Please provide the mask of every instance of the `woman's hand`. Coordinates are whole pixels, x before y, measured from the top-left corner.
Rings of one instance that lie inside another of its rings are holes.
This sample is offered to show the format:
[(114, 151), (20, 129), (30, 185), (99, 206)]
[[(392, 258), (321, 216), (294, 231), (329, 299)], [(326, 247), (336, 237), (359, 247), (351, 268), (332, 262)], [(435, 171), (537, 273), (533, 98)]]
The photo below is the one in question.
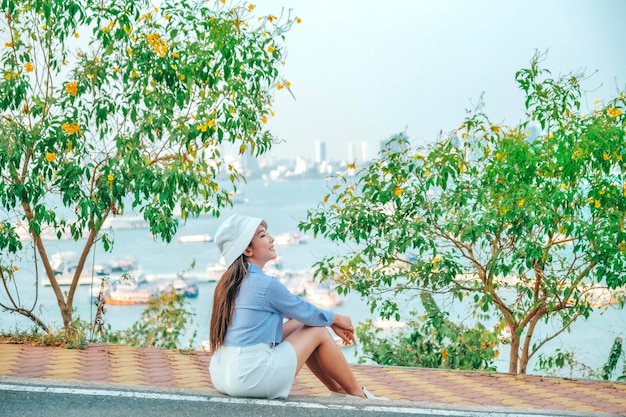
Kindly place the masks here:
[(356, 339), (354, 335), (354, 328), (351, 321), (350, 317), (343, 315), (335, 313), (335, 317), (334, 321), (330, 326), (336, 335), (340, 337), (345, 345), (348, 345), (356, 343)]

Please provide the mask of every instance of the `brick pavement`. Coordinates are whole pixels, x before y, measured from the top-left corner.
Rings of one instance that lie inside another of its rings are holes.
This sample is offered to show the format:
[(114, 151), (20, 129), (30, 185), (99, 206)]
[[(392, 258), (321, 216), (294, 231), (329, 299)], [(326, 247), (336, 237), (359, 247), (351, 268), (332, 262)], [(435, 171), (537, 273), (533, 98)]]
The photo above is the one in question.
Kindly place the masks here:
[[(391, 399), (458, 407), (505, 407), (540, 412), (606, 413), (616, 415), (626, 415), (626, 383), (606, 382), (496, 373), (485, 373), (413, 368), (352, 365), (356, 378), (377, 395), (385, 396)], [(103, 344), (93, 344), (84, 350), (72, 350), (56, 347), (47, 347), (0, 343), (0, 376), (27, 378), (70, 380), (170, 388), (188, 388), (216, 395), (208, 371), (210, 354), (199, 351), (188, 354), (172, 351)], [(290, 395), (297, 396), (328, 396), (328, 391), (306, 367), (297, 376)]]

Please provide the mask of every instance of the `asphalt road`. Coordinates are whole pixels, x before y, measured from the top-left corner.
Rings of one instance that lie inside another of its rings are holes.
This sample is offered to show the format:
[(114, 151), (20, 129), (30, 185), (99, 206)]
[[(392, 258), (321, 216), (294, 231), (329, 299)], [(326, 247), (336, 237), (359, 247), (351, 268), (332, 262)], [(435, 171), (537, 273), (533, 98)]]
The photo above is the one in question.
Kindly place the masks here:
[(469, 410), (426, 407), (421, 404), (394, 401), (386, 402), (304, 397), (290, 398), (286, 400), (264, 400), (232, 398), (184, 390), (164, 390), (140, 387), (123, 387), (101, 384), (70, 383), (57, 381), (8, 379), (0, 378), (0, 417), (118, 417), (141, 416), (196, 417), (212, 416), (227, 417), (285, 417), (301, 416), (305, 417), (402, 416), (479, 417), (530, 417), (557, 416), (558, 414), (529, 413), (512, 410)]

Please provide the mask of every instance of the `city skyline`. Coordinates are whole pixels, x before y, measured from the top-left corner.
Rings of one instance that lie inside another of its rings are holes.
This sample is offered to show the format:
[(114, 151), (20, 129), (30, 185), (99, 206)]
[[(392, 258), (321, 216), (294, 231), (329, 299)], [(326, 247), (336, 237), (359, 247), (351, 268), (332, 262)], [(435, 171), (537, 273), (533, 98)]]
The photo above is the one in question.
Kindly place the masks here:
[(380, 141), (399, 133), (406, 133), (413, 144), (424, 145), (459, 126), (469, 110), (483, 98), (485, 111), (494, 121), (515, 124), (524, 117), (523, 96), (515, 81), (515, 72), (527, 67), (536, 52), (547, 53), (541, 67), (551, 70), (554, 77), (583, 70), (590, 77), (583, 86), (584, 92), (583, 110), (592, 109), (595, 100), (603, 101), (623, 90), (626, 82), (626, 56), (620, 43), (625, 31), (622, 20), (626, 12), (626, 1), (555, 0), (548, 2), (537, 0), (503, 2), (492, 0), (469, 2), (462, 0), (394, 0), (386, 3), (370, 0), (352, 2), (268, 0), (256, 5), (255, 15), (273, 14), (277, 16), (290, 14), (302, 19), (285, 36), (287, 55), (281, 73), (290, 82), (292, 95), (284, 89), (275, 93), (274, 116), (266, 124), (279, 142), (271, 149), (269, 157), (276, 159), (291, 158), (306, 151), (312, 159), (315, 154), (314, 141), (325, 140), (328, 159), (339, 159), (346, 153), (345, 142), (364, 142), (368, 144), (371, 159)]

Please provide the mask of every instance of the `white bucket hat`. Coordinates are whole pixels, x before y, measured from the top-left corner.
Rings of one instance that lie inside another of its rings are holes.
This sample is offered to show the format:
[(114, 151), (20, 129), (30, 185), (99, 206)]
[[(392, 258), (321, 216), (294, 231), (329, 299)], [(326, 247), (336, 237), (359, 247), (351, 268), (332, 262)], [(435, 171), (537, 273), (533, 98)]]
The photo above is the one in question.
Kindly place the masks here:
[(258, 227), (264, 219), (237, 214), (233, 214), (220, 225), (215, 235), (215, 241), (225, 261), (226, 266), (229, 267), (245, 250), (249, 245)]

